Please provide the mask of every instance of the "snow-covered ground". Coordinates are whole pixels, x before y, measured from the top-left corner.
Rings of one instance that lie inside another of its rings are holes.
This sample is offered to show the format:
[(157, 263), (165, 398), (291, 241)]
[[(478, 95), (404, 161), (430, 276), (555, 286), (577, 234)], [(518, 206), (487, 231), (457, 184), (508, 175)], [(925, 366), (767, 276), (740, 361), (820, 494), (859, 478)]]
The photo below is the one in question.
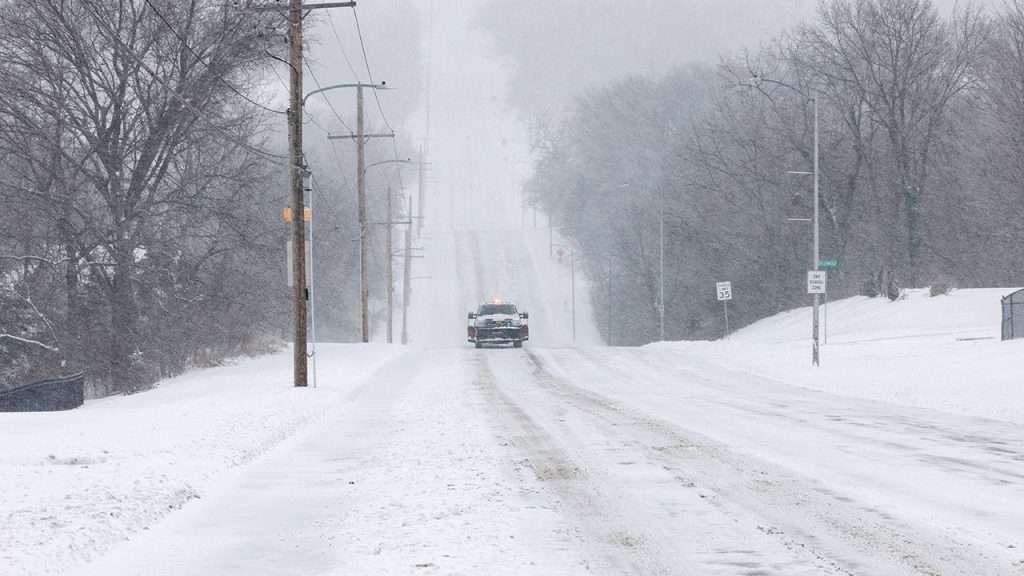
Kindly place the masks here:
[[(827, 309), (827, 342), (820, 348), (820, 367), (811, 366), (811, 307), (790, 311), (756, 323), (731, 335), (727, 341), (660, 343), (649, 346), (653, 349), (671, 350), (709, 360), (735, 370), (764, 376), (773, 380), (837, 394), (1024, 424), (1024, 341), (1000, 341), (1001, 298), (1017, 289), (992, 289), (956, 290), (948, 295), (930, 297), (927, 290), (908, 290), (905, 299), (892, 302), (885, 299), (858, 297), (830, 303)], [(826, 326), (822, 324), (823, 343)]]
[[(0, 495), (4, 543), (0, 574), (164, 575), (253, 574), (1022, 574), (1024, 515), (1012, 503), (1022, 498), (1024, 432), (1018, 424), (956, 414), (984, 408), (947, 410), (954, 398), (973, 399), (969, 384), (957, 391), (954, 376), (940, 394), (883, 397), (871, 387), (845, 389), (842, 395), (790, 385), (791, 371), (758, 376), (756, 359), (796, 363), (806, 357), (793, 312), (754, 325), (726, 342), (661, 344), (640, 348), (529, 346), (525, 349), (474, 350), (467, 344), (413, 348), (350, 345), (320, 346), (318, 389), (289, 388), (290, 354), (278, 354), (168, 380), (153, 392), (92, 402), (66, 414), (0, 414)], [(835, 326), (824, 359), (839, 365), (840, 342), (885, 345), (894, 390), (925, 388), (913, 373), (929, 366), (910, 354), (961, 333), (973, 338), (990, 331), (965, 310), (998, 297), (1001, 291), (961, 291), (946, 299), (913, 298), (895, 304), (857, 299), (833, 304), (830, 313), (846, 308), (846, 329)], [(990, 345), (985, 358), (1011, 363), (1017, 344), (953, 338), (952, 342)], [(840, 376), (854, 382), (879, 361), (857, 363), (852, 351)], [(975, 346), (935, 352), (952, 366), (979, 355)], [(733, 353), (743, 353), (749, 368), (732, 363)], [(926, 308), (945, 312), (938, 324)]]
[(320, 347), (318, 389), (292, 389), (289, 351), (232, 365), (194, 372), (162, 382), (157, 389), (137, 395), (89, 401), (83, 407), (66, 413), (0, 413), (0, 574), (14, 576), (63, 572), (106, 551), (109, 547), (200, 498), (219, 475), (250, 462), (330, 411), (351, 401), (375, 372), (404, 353), (399, 347), (332, 345)]
[[(997, 341), (1001, 290), (958, 291), (933, 299), (916, 292), (897, 304), (857, 298), (829, 304), (828, 335), (820, 367), (810, 368), (809, 311), (801, 309), (755, 324), (721, 342), (665, 343), (635, 349), (600, 346), (582, 279), (576, 278), (576, 339), (573, 343), (570, 258), (551, 254), (545, 219), (523, 225), (518, 194), (505, 180), (517, 158), (502, 143), (512, 124), (500, 112), (501, 79), (471, 23), (471, 3), (437, 3), (434, 59), (447, 62), (432, 84), (439, 93), (454, 94), (467, 85), (486, 98), (434, 100), (431, 183), (421, 246), (425, 257), (415, 262), (410, 346), (319, 345), (316, 390), (290, 388), (291, 355), (284, 353), (184, 375), (137, 396), (103, 399), (66, 413), (0, 415), (0, 576), (76, 575), (493, 574), (549, 576), (558, 574), (1023, 575), (1024, 569), (1024, 422), (1022, 343)], [(465, 340), (466, 311), (496, 295), (530, 310), (532, 339), (524, 349), (474, 349)]]

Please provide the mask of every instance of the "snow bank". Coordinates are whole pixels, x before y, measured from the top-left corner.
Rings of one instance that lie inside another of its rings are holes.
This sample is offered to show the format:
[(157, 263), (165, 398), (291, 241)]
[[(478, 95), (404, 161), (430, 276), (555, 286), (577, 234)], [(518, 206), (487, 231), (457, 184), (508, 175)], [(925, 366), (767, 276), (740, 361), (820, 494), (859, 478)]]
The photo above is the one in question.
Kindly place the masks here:
[(0, 575), (58, 574), (99, 555), (134, 532), (151, 527), (170, 511), (197, 497), (219, 472), (248, 462), (322, 416), (326, 411), (345, 402), (362, 383), (403, 353), (402, 348), (379, 345), (320, 345), (318, 353), (318, 388), (298, 389), (291, 387), (291, 350), (270, 356), (245, 360), (233, 366), (197, 371), (161, 382), (157, 389), (129, 397), (111, 397), (88, 402), (82, 408), (68, 412), (0, 414), (0, 523), (3, 527), (4, 544), (0, 549)]
[(819, 368), (811, 366), (811, 307), (781, 313), (738, 331), (725, 341), (658, 343), (648, 348), (678, 351), (736, 370), (799, 386), (897, 404), (1024, 424), (1024, 340), (1000, 342), (1000, 299), (1015, 288), (957, 290), (946, 296), (929, 297), (927, 290), (909, 290), (905, 299), (893, 302), (884, 299), (856, 297), (830, 303), (827, 310), (827, 345), (825, 341), (826, 313), (822, 308), (822, 343)]

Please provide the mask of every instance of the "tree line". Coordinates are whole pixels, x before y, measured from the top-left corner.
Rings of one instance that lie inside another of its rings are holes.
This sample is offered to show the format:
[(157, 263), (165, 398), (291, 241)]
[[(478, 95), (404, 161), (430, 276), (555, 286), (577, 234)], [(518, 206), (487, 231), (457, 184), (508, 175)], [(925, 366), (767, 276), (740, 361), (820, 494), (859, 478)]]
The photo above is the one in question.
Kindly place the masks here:
[[(283, 109), (276, 109), (266, 96), (270, 67), (283, 56), (283, 21), (275, 14), (238, 9), (228, 2), (152, 0), (108, 1), (17, 0), (0, 5), (0, 296), (0, 389), (59, 373), (84, 370), (94, 394), (134, 392), (191, 367), (214, 364), (235, 355), (278, 348), (290, 322), (285, 260), (288, 229), (280, 211), (288, 202)], [(351, 271), (356, 258), (355, 195), (335, 167), (356, 165), (351, 146), (329, 155), (322, 146), (306, 159), (314, 171), (307, 197), (319, 204), (312, 243), (321, 249), (314, 264), (324, 281), (322, 337), (343, 340), (351, 337), (358, 297)], [(381, 264), (376, 259), (373, 291), (381, 293)]]
[(820, 257), (839, 261), (829, 280), (830, 298), (860, 294), (898, 296), (901, 288), (930, 286), (1008, 286), (1024, 284), (1021, 219), (1024, 209), (1024, 1), (1009, 0), (990, 12), (967, 4), (944, 16), (929, 0), (823, 0), (813, 20), (785, 32), (760, 47), (726, 57), (717, 65), (694, 63), (660, 77), (626, 76), (577, 97), (565, 118), (533, 136), (538, 160), (527, 193), (579, 247), (590, 282), (595, 315), (606, 341), (633, 346), (658, 339), (662, 305), (667, 339), (717, 338), (723, 334), (722, 312), (714, 291), (716, 280), (734, 283), (730, 317), (738, 326), (807, 303), (805, 271), (813, 267), (813, 187), (815, 102), (818, 108)]

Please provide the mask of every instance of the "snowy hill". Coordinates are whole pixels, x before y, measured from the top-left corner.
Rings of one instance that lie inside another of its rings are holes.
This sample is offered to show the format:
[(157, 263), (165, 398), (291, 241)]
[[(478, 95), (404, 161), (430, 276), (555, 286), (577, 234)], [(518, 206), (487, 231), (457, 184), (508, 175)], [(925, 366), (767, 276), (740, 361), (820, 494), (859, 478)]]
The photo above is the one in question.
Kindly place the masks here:
[(681, 350), (729, 368), (786, 383), (833, 393), (1024, 424), (1024, 354), (1024, 341), (1000, 342), (1000, 299), (1015, 288), (957, 290), (946, 296), (929, 297), (927, 290), (909, 290), (903, 300), (892, 302), (877, 298), (855, 297), (828, 304), (826, 345), (826, 312), (822, 307), (821, 366), (811, 367), (811, 307), (792, 310), (758, 322), (734, 333), (728, 340), (713, 342), (682, 342), (655, 344), (649, 348)]

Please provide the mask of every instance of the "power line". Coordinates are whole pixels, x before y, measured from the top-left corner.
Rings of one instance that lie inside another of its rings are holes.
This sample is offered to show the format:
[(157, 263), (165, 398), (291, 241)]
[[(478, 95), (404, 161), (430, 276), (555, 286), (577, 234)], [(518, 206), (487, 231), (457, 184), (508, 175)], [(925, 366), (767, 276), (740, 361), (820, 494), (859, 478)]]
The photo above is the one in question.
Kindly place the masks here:
[(313, 115), (308, 113), (309, 112), (304, 112), (309, 122), (316, 127), (329, 136), (331, 133), (330, 131), (318, 122), (316, 120)]
[[(364, 62), (367, 72), (370, 85), (371, 84), (376, 84), (373, 78), (372, 71), (370, 67), (358, 17), (357, 10), (353, 7), (352, 11), (356, 26)], [(384, 121), (391, 133), (395, 132), (384, 113), (376, 90), (373, 91), (377, 106)]]
[(275, 67), (271, 67), (271, 69), (274, 74), (278, 79), (282, 86), (286, 91), (289, 89), (288, 84), (283, 80)]
[(203, 64), (216, 78), (233, 92), (255, 106), (272, 113), (285, 115), (286, 111), (272, 109), (250, 98), (241, 92), (225, 79), (214, 71), (191, 46), (185, 37), (180, 34), (176, 30), (150, 0), (144, 1), (170, 31), (175, 36), (181, 41), (182, 45), (189, 50), (199, 63)]
[[(310, 170), (310, 179), (312, 186), (314, 192), (327, 207), (328, 212), (332, 213), (332, 214), (338, 222), (342, 222), (342, 215), (336, 210), (332, 204), (328, 202), (326, 197), (323, 193), (316, 176), (316, 171)], [(308, 165), (308, 160), (304, 158), (304, 162)]]
[[(369, 64), (366, 49), (356, 8), (353, 7), (352, 12), (353, 14), (364, 62), (367, 72), (370, 84), (377, 84), (373, 79), (372, 71)], [(385, 124), (388, 128), (392, 135), (396, 132), (386, 117), (379, 99), (378, 91), (373, 89), (373, 93), (378, 109)], [(396, 160), (400, 159), (396, 143), (394, 138), (392, 138), (392, 145)], [(400, 170), (398, 170), (398, 176), (400, 189), (404, 190), (404, 185)]]
[[(329, 140), (334, 156), (339, 166), (342, 166), (342, 161), (336, 147), (335, 140)], [(344, 170), (340, 170), (342, 177), (343, 182), (346, 188), (346, 191), (351, 194), (353, 191), (350, 183)]]
[(339, 34), (335, 26), (333, 19), (328, 11), (327, 13), (330, 24), (339, 47), (346, 62), (356, 81), (361, 83), (361, 79), (356, 72), (354, 67), (351, 62), (343, 45)]

